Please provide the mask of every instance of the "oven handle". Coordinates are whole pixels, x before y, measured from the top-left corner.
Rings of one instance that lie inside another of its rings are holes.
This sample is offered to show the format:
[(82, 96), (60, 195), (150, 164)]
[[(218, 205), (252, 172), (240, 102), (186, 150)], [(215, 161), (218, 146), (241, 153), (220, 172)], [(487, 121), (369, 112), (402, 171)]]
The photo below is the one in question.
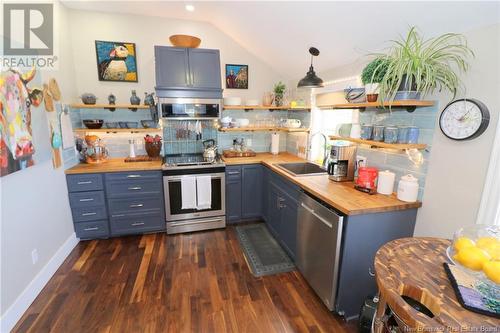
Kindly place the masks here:
[[(180, 222), (169, 222), (169, 225), (172, 226), (177, 226), (192, 225), (192, 224), (197, 222), (198, 221), (188, 220), (190, 221)], [(199, 221), (198, 223), (213, 222), (217, 222), (223, 220), (220, 218), (214, 218), (210, 219), (204, 219)]]
[[(169, 182), (179, 181), (183, 178), (190, 177), (195, 177), (198, 175), (185, 175), (181, 176), (164, 176), (163, 178), (167, 180)], [(220, 174), (199, 174), (205, 176), (211, 176), (212, 179), (222, 179), (226, 175), (222, 173)]]

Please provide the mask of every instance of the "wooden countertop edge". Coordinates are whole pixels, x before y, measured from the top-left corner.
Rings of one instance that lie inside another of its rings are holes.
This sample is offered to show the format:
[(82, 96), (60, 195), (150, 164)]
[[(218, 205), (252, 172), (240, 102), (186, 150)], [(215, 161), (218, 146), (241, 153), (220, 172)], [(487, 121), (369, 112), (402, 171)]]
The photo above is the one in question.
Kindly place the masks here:
[(80, 163), (64, 171), (66, 175), (79, 174), (99, 173), (112, 172), (142, 171), (160, 171), (162, 162), (158, 161), (132, 162), (125, 162), (123, 158), (114, 158), (100, 164), (90, 164)]

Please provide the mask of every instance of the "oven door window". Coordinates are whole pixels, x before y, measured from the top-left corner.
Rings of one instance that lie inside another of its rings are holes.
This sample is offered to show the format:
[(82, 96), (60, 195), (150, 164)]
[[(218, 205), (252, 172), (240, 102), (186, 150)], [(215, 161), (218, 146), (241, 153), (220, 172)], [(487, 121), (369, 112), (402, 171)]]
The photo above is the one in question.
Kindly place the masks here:
[(180, 180), (174, 180), (168, 182), (168, 186), (170, 209), (170, 214), (175, 215), (206, 212), (215, 211), (220, 211), (222, 208), (222, 187), (221, 189), (222, 183), (221, 178), (212, 178), (211, 182), (212, 186), (211, 194), (212, 194), (211, 204), (211, 208), (203, 210), (191, 209), (182, 209), (181, 190), (181, 184)]
[(219, 104), (161, 104), (162, 117), (219, 117)]

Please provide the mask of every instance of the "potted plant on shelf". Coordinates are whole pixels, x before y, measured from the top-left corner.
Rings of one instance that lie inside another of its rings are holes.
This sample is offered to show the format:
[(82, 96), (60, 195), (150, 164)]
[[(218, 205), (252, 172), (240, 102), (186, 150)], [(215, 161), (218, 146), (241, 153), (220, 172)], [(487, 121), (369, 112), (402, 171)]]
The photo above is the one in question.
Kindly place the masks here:
[[(412, 27), (404, 39), (394, 41), (392, 46), (387, 54), (378, 54), (377, 57), (387, 62), (387, 67), (379, 86), (380, 99), (386, 101), (416, 99), (433, 92), (437, 89), (440, 91), (444, 89), (449, 90), (455, 96), (461, 84), (458, 73), (465, 73), (468, 69), (468, 58), (475, 55), (467, 45), (466, 38), (462, 34), (449, 33), (425, 40), (418, 32), (416, 28)], [(383, 67), (381, 65), (372, 76), (378, 76), (377, 71), (382, 71)]]
[(386, 58), (377, 57), (368, 64), (363, 70), (361, 76), (362, 83), (364, 84), (365, 88), (366, 97), (368, 102), (376, 102), (378, 97), (379, 84), (383, 79), (386, 73), (389, 62)]
[(284, 94), (286, 87), (286, 85), (280, 81), (279, 82), (275, 84), (273, 89), (274, 95), (274, 100), (275, 106), (277, 106), (278, 107), (283, 105)]

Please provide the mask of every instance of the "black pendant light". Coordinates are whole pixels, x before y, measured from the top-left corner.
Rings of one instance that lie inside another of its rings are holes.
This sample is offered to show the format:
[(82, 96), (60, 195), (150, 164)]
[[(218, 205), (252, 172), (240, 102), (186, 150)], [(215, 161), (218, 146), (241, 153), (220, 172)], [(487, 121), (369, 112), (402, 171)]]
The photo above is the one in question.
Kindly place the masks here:
[(298, 84), (297, 87), (301, 88), (315, 88), (322, 87), (324, 86), (323, 81), (321, 78), (317, 77), (313, 67), (313, 58), (314, 56), (318, 56), (320, 52), (319, 51), (318, 49), (314, 47), (310, 47), (309, 50), (310, 55), (311, 53), (311, 64), (309, 70), (304, 78), (301, 79)]

